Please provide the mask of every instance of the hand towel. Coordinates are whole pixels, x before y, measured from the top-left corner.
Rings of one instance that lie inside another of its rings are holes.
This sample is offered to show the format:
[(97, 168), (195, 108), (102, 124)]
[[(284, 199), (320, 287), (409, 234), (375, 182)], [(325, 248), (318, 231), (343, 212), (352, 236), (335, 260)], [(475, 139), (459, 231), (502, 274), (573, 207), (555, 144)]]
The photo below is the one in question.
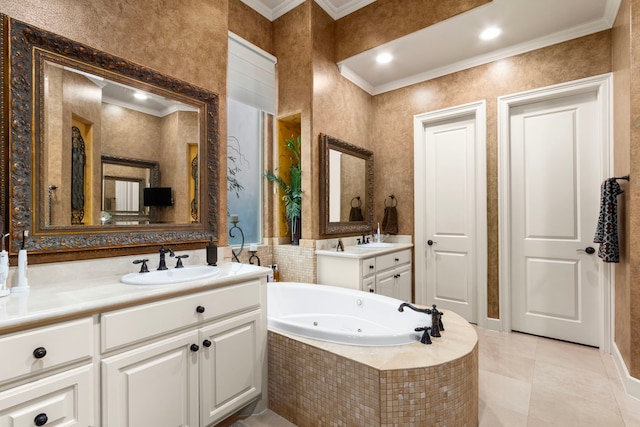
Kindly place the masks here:
[(383, 219), (382, 223), (381, 230), (383, 234), (389, 234), (394, 235), (398, 234), (398, 215), (397, 210), (395, 206), (385, 206)]
[(349, 217), (349, 221), (362, 221), (364, 220), (361, 208), (359, 206), (355, 207), (352, 206), (350, 212)]
[(619, 247), (617, 217), (617, 196), (623, 192), (616, 179), (611, 178), (602, 182), (601, 189), (601, 201), (599, 218), (595, 235), (594, 242), (600, 244), (598, 255), (604, 262), (619, 262)]

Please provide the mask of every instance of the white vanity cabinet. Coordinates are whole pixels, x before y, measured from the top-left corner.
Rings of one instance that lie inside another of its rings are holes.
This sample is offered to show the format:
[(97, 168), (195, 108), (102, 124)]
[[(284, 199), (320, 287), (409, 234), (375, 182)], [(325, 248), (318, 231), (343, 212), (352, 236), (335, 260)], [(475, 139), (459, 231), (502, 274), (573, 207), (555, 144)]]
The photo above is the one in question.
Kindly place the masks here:
[(84, 426), (95, 425), (96, 415), (99, 411), (94, 404), (95, 390), (94, 345), (93, 319), (91, 317), (0, 336), (0, 353), (3, 359), (0, 368), (0, 426), (80, 425)]
[(411, 247), (404, 245), (395, 250), (372, 251), (355, 248), (352, 253), (345, 249), (345, 252), (323, 251), (317, 251), (317, 280), (319, 284), (343, 287), (378, 293), (405, 301), (412, 301)]
[(262, 323), (261, 280), (253, 281), (106, 313), (101, 316), (102, 380), (103, 427), (144, 426), (211, 426), (259, 397), (262, 385), (261, 354), (266, 338), (266, 331)]

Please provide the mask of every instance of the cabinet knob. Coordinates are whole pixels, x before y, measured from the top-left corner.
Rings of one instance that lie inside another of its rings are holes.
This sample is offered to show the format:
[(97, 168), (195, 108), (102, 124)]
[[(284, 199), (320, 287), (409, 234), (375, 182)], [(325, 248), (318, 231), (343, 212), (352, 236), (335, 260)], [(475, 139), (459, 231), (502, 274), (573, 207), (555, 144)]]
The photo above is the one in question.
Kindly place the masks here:
[(193, 344), (190, 346), (190, 350), (193, 352), (197, 352), (199, 350), (199, 346), (197, 344)]
[(205, 339), (203, 342), (203, 346), (208, 348), (209, 347), (213, 344), (212, 343), (210, 340)]
[(399, 262), (399, 258), (395, 258), (395, 262)]
[(374, 265), (369, 265), (369, 268), (370, 270), (375, 268)]
[(201, 306), (197, 306), (196, 310), (198, 314), (199, 313), (204, 313), (205, 311), (205, 307)]
[(45, 425), (48, 421), (48, 416), (44, 413), (40, 413), (34, 418), (34, 422), (36, 426), (41, 426)]
[(43, 347), (38, 347), (33, 351), (33, 355), (36, 359), (40, 359), (46, 356), (47, 352), (45, 348)]

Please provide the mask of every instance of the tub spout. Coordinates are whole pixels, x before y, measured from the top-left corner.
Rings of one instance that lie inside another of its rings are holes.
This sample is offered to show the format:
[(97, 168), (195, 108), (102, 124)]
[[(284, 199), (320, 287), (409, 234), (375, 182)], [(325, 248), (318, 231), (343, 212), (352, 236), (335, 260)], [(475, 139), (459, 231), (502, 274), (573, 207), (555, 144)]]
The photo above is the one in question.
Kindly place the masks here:
[(424, 309), (420, 309), (410, 304), (411, 303), (403, 302), (398, 308), (399, 313), (404, 311), (404, 307), (407, 307), (417, 312), (421, 312), (427, 314), (432, 314), (432, 310), (428, 308)]
[(419, 332), (423, 331), (423, 333), (420, 342), (424, 344), (432, 344), (429, 334), (430, 329), (431, 331), (431, 327), (417, 327), (419, 328), (415, 328), (415, 332)]

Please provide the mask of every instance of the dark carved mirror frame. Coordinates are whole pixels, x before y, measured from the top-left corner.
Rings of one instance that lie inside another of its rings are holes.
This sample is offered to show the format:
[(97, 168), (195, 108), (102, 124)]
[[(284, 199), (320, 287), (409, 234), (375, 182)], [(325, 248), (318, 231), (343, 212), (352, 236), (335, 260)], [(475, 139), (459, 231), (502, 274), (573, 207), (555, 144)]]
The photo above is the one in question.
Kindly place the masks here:
[[(205, 242), (218, 241), (218, 146), (219, 142), (218, 95), (151, 69), (13, 19), (0, 14), (3, 23), (2, 28), (3, 60), (9, 62), (1, 67), (3, 86), (2, 101), (6, 108), (0, 108), (2, 123), (2, 137), (8, 144), (2, 153), (1, 175), (2, 183), (3, 217), (8, 219), (8, 249), (12, 255), (19, 250), (23, 231), (30, 231), (26, 246), (30, 252), (43, 255), (41, 262), (62, 257), (45, 257), (53, 254), (76, 253), (73, 259), (113, 256), (114, 252), (125, 253), (143, 252), (141, 248), (165, 244), (174, 244), (186, 248), (203, 247)], [(39, 70), (45, 57), (57, 57), (61, 62), (68, 61), (88, 72), (116, 79), (122, 79), (142, 89), (168, 96), (200, 109), (200, 178), (201, 222), (193, 224), (161, 224), (108, 228), (94, 226), (47, 229), (40, 228), (37, 217), (38, 211), (43, 212), (36, 201), (41, 199), (42, 173), (37, 161), (42, 155), (43, 130), (42, 105), (43, 78)]]
[[(324, 134), (320, 134), (320, 160), (321, 164), (320, 175), (320, 217), (321, 235), (328, 237), (338, 235), (349, 235), (372, 232), (373, 227), (373, 177), (374, 173), (373, 166), (373, 152), (369, 150)], [(364, 221), (338, 222), (330, 222), (329, 219), (329, 184), (330, 175), (329, 150), (335, 150), (345, 154), (363, 159), (366, 165), (365, 169), (366, 203), (364, 217)]]

